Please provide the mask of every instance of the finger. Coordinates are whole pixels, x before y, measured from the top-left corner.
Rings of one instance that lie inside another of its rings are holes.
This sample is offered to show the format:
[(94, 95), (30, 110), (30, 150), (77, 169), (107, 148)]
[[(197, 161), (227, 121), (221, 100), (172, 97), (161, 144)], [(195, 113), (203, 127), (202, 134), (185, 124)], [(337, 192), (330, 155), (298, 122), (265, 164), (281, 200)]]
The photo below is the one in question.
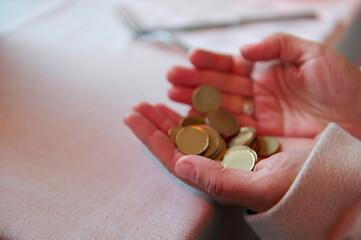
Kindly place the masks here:
[(167, 77), (170, 82), (177, 85), (181, 85), (187, 87), (196, 87), (200, 85), (205, 84), (211, 85), (223, 92), (228, 93), (236, 94), (244, 96), (252, 96), (253, 90), (253, 83), (251, 79), (242, 76), (236, 75), (207, 70), (199, 70), (193, 69), (177, 66), (175, 66), (168, 71)]
[(283, 33), (276, 33), (265, 39), (259, 43), (244, 46), (241, 50), (243, 56), (247, 59), (251, 61), (262, 61), (274, 59), (278, 59), (284, 62), (288, 62), (292, 63), (299, 64), (311, 57), (310, 53), (313, 51), (315, 44), (311, 42)]
[(168, 97), (172, 100), (178, 102), (187, 104), (192, 105), (191, 100), (194, 88), (188, 87), (179, 86), (173, 85), (168, 91)]
[(162, 113), (163, 113), (163, 115), (173, 122), (174, 125), (178, 125), (180, 120), (183, 118), (177, 113), (172, 110), (163, 104), (156, 104), (154, 107)]
[(248, 115), (240, 114), (241, 115), (237, 115), (236, 117), (241, 127), (242, 126), (253, 127), (257, 130), (258, 128), (258, 123), (254, 117)]
[(221, 109), (223, 109), (235, 115), (239, 115), (243, 114), (243, 108), (245, 103), (245, 99), (242, 97), (238, 95), (228, 94), (221, 94)]
[[(180, 157), (184, 156), (181, 152), (177, 150), (175, 146), (166, 135), (155, 126), (151, 121), (141, 114), (137, 112), (132, 112), (124, 117), (123, 121), (153, 154), (166, 168), (169, 172), (177, 176), (175, 172), (175, 165), (177, 161)], [(186, 179), (180, 179), (184, 182), (189, 185), (202, 191), (200, 187), (192, 182)]]
[[(245, 103), (245, 99), (242, 97), (238, 95), (221, 93), (221, 109), (223, 109), (235, 115), (238, 115), (243, 113), (243, 107)], [(193, 88), (173, 85), (169, 90), (168, 93), (169, 98), (173, 100), (178, 102), (187, 104), (192, 105), (192, 100)]]
[[(237, 115), (235, 116), (237, 119), (240, 125), (240, 126), (245, 127), (255, 127), (253, 128), (258, 129), (258, 125), (259, 125), (255, 118), (251, 116), (242, 114), (241, 115)], [(192, 108), (188, 111), (188, 115), (200, 115), (200, 114), (196, 109)]]
[(123, 119), (125, 123), (133, 132), (147, 147), (159, 160), (170, 172), (174, 173), (175, 165), (177, 160), (183, 155), (175, 148), (175, 146), (164, 133), (157, 128), (153, 123), (139, 112), (132, 112)]
[(175, 169), (176, 173), (182, 178), (186, 179), (194, 183), (218, 201), (224, 204), (239, 205), (252, 209), (259, 204), (259, 196), (257, 200), (257, 177), (255, 172), (246, 171), (229, 168), (223, 168), (220, 161), (216, 161), (199, 156), (191, 155), (181, 157), (176, 164)]
[(154, 124), (156, 128), (157, 128), (163, 132), (163, 133), (168, 134), (168, 130), (173, 126), (175, 125), (172, 121), (165, 117), (159, 110), (147, 103), (141, 103), (139, 104), (132, 109), (137, 112), (138, 112)]
[(199, 115), (203, 116), (203, 114), (199, 113), (197, 110), (192, 107), (190, 110), (189, 108), (188, 115)]
[(199, 49), (196, 49), (189, 53), (189, 58), (191, 62), (196, 68), (201, 69), (205, 69), (223, 72), (228, 73), (232, 73), (244, 76), (249, 76), (252, 70), (253, 64), (245, 59), (241, 56), (234, 57), (230, 55), (219, 54)]

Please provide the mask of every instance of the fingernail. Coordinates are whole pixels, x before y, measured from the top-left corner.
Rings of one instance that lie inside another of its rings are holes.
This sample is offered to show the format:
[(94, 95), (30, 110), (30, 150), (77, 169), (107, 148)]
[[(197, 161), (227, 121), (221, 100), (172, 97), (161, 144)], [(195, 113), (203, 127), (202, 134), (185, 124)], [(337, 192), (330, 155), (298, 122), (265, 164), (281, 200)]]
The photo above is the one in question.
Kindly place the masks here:
[(128, 121), (132, 113), (128, 113), (122, 118), (124, 119), (122, 119), (125, 124), (128, 124)]
[(192, 164), (185, 162), (181, 162), (181, 163), (177, 165), (176, 172), (180, 177), (185, 178), (194, 182), (196, 181), (197, 174), (197, 170), (196, 169)]

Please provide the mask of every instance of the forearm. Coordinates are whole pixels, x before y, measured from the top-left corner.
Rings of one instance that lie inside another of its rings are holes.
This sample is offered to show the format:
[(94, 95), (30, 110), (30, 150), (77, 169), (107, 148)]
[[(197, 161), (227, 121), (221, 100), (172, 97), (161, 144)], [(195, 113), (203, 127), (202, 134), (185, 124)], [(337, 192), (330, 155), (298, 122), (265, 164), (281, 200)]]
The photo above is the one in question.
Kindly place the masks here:
[[(343, 235), (348, 236), (356, 229), (360, 229), (360, 221), (350, 221), (350, 218), (361, 219), (360, 207), (357, 205), (361, 200), (361, 142), (351, 136), (335, 124), (330, 124), (323, 134), (320, 136), (319, 140), (293, 184), (283, 198), (273, 207), (269, 210), (265, 212), (253, 215), (246, 215), (246, 219), (257, 234), (263, 239), (327, 239), (332, 235)], [(359, 213), (352, 215), (347, 213), (352, 209), (358, 209)], [(345, 221), (353, 223), (347, 226), (343, 223)]]

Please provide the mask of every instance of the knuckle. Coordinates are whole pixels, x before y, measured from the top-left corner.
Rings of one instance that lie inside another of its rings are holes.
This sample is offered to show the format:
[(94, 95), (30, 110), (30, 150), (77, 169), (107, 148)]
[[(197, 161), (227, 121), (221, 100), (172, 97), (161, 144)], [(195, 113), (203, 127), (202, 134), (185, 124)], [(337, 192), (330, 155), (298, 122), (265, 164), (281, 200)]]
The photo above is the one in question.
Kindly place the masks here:
[(314, 50), (316, 55), (323, 56), (328, 54), (331, 49), (329, 46), (323, 43), (316, 43), (314, 49), (316, 50)]
[(212, 177), (208, 177), (206, 181), (204, 181), (203, 186), (203, 187), (206, 191), (208, 193), (212, 196), (218, 198), (222, 198), (224, 194), (224, 188), (223, 181), (219, 178)]
[(288, 38), (291, 36), (283, 32), (277, 32), (272, 35), (273, 37), (281, 39)]

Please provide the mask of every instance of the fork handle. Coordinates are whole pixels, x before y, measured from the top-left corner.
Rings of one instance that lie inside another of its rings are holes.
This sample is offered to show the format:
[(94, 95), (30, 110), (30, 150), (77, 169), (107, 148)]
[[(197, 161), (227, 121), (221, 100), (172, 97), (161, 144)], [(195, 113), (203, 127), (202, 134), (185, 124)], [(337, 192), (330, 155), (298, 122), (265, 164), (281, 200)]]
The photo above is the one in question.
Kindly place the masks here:
[(291, 20), (306, 19), (314, 19), (318, 16), (312, 11), (306, 11), (302, 12), (298, 12), (285, 14), (271, 14), (267, 15), (249, 16), (242, 17), (234, 20), (217, 22), (203, 22), (186, 25), (181, 25), (179, 26), (152, 28), (143, 33), (151, 33), (151, 32), (164, 30), (165, 31), (191, 31), (204, 29), (217, 28), (221, 28), (232, 27), (244, 24), (264, 22), (281, 21)]

